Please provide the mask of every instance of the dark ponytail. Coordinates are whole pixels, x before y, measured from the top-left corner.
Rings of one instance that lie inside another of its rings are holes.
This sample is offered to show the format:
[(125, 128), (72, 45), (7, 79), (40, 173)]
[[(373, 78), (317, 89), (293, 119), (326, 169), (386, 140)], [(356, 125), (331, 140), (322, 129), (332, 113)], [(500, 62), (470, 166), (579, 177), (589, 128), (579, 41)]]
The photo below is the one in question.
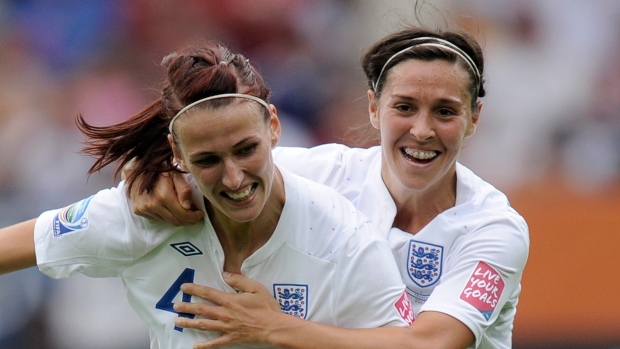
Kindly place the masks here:
[(76, 123), (78, 128), (87, 138), (82, 153), (92, 156), (96, 159), (88, 174), (96, 172), (113, 163), (118, 162), (114, 176), (118, 176), (126, 164), (133, 159), (137, 159), (137, 164), (127, 181), (129, 190), (140, 177), (140, 191), (150, 191), (161, 173), (176, 171), (172, 163), (173, 154), (167, 139), (170, 120), (184, 107), (200, 99), (226, 93), (243, 93), (255, 96), (269, 103), (270, 90), (259, 73), (243, 55), (233, 53), (221, 43), (208, 41), (204, 41), (168, 55), (163, 59), (162, 64), (166, 69), (166, 78), (161, 85), (161, 97), (153, 102), (141, 111), (124, 122), (114, 125), (101, 127), (88, 124), (81, 114), (77, 116)]

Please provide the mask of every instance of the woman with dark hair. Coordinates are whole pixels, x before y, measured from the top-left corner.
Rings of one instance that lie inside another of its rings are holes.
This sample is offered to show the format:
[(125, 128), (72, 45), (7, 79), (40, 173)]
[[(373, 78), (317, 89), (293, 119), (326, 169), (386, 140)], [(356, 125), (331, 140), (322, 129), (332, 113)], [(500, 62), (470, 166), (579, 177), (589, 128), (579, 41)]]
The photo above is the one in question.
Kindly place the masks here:
[[(407, 329), (346, 330), (292, 318), (266, 308), (274, 301), (245, 275), (233, 275), (228, 278), (229, 285), (252, 292), (236, 295), (225, 295), (203, 286), (189, 284), (187, 292), (215, 302), (220, 306), (180, 303), (177, 309), (207, 316), (211, 320), (177, 319), (179, 327), (205, 328), (222, 332), (223, 336), (208, 343), (200, 343), (194, 348), (212, 348), (233, 343), (270, 343), (289, 348), (509, 348), (512, 344), (512, 328), (520, 291), (520, 282), (529, 252), (529, 232), (526, 222), (511, 206), (506, 196), (456, 160), (466, 139), (474, 134), (482, 107), (481, 97), (485, 96), (483, 51), (471, 35), (462, 31), (409, 28), (381, 39), (369, 49), (362, 59), (362, 67), (367, 77), (370, 124), (380, 135), (380, 145), (366, 149), (327, 144), (308, 149), (277, 147), (273, 152), (276, 163), (297, 174), (332, 187), (352, 201), (356, 207), (369, 216), (383, 238), (388, 239), (414, 309), (415, 322)], [(161, 181), (151, 193), (131, 192), (133, 209), (143, 216), (166, 220), (175, 224), (192, 224), (201, 214), (181, 205), (189, 199), (182, 177), (173, 176)]]
[[(201, 318), (175, 309), (174, 303), (196, 301), (181, 288), (184, 283), (198, 283), (224, 292), (237, 293), (235, 289), (226, 284), (223, 275), (244, 273), (271, 290), (274, 310), (302, 319), (353, 328), (409, 325), (411, 320), (411, 307), (387, 242), (379, 237), (373, 225), (347, 200), (332, 189), (279, 169), (274, 164), (271, 151), (280, 137), (280, 125), (275, 107), (268, 102), (270, 91), (259, 74), (243, 56), (232, 53), (222, 44), (206, 42), (166, 56), (163, 63), (167, 68), (167, 78), (163, 81), (161, 97), (126, 122), (108, 127), (94, 127), (78, 116), (78, 127), (88, 138), (84, 151), (97, 158), (90, 173), (118, 161), (118, 172), (132, 157), (140, 160), (135, 172), (117, 187), (100, 192), (65, 208), (42, 213), (38, 218), (0, 230), (0, 274), (37, 265), (42, 272), (58, 279), (79, 273), (95, 277), (120, 277), (124, 282), (130, 304), (147, 325), (151, 334), (151, 348), (189, 348), (196, 342), (219, 337), (219, 333), (177, 327), (174, 322), (176, 317)], [(180, 227), (145, 219), (132, 213), (126, 193), (130, 188), (149, 190), (161, 174), (182, 172), (187, 175), (193, 201), (205, 217), (192, 226)]]

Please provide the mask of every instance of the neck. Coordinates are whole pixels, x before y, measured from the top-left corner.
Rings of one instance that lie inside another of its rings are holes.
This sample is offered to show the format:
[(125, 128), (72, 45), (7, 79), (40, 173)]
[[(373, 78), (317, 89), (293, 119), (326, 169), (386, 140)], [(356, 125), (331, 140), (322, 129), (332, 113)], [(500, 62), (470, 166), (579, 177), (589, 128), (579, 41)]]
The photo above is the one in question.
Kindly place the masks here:
[(235, 221), (214, 209), (207, 203), (207, 213), (215, 230), (217, 236), (223, 249), (225, 258), (224, 271), (236, 273), (240, 273), (243, 262), (261, 247), (266, 244), (273, 234), (279, 221), (285, 201), (283, 180), (280, 173), (276, 169), (276, 173), (272, 190), (262, 211), (254, 220), (247, 222), (241, 222)]
[(443, 212), (455, 206), (456, 202), (456, 173), (452, 176), (449, 176), (445, 179), (448, 183), (442, 181), (422, 190), (414, 190), (406, 188), (393, 188), (387, 187), (396, 205), (396, 209), (397, 213), (392, 226), (415, 235), (436, 217)]

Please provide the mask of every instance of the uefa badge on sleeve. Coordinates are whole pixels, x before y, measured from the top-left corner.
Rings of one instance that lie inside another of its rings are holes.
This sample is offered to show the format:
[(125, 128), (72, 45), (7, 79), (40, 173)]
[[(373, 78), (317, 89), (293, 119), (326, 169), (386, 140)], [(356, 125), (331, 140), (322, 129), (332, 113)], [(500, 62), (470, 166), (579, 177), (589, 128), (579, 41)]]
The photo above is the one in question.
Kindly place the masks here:
[(307, 315), (308, 305), (308, 285), (290, 284), (274, 284), (273, 286), (274, 296), (280, 305), (281, 308), (284, 313), (298, 317), (302, 319), (305, 319)]

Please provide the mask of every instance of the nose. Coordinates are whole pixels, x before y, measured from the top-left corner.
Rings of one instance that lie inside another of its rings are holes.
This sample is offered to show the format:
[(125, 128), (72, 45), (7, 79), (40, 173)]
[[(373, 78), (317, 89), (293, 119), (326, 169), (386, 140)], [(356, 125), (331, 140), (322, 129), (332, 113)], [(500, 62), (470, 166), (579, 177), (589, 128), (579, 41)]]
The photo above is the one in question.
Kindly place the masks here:
[(234, 160), (224, 160), (224, 171), (222, 181), (223, 185), (232, 190), (239, 189), (243, 181), (243, 171)]
[(412, 118), (412, 124), (410, 130), (410, 134), (414, 136), (416, 139), (423, 140), (429, 139), (435, 136), (435, 133), (431, 114), (423, 112), (418, 114)]

